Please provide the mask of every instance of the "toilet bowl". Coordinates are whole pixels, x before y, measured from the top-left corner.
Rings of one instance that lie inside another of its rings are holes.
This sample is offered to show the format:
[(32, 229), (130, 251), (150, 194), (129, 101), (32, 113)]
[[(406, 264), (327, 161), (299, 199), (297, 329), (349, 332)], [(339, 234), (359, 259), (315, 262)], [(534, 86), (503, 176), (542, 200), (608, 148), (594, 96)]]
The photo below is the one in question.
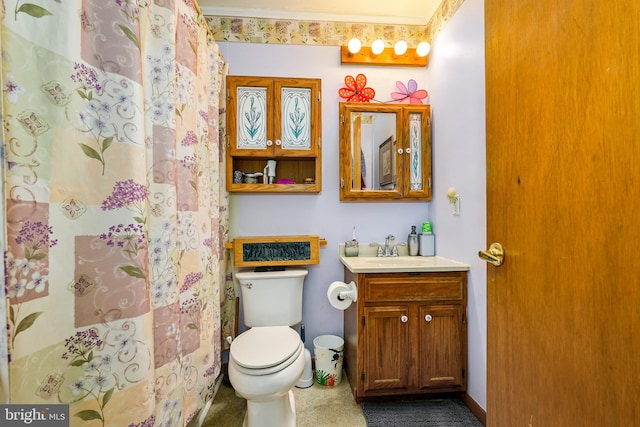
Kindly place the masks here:
[(237, 394), (247, 400), (247, 410), (243, 426), (248, 427), (258, 426), (263, 427), (295, 427), (296, 423), (295, 403), (292, 389), (302, 376), (305, 366), (305, 357), (304, 346), (298, 333), (288, 326), (260, 326), (254, 327), (239, 335), (231, 344), (228, 371), (230, 380)]
[(229, 379), (237, 394), (247, 400), (247, 410), (244, 422), (244, 427), (294, 427), (296, 423), (295, 404), (292, 389), (302, 376), (305, 366), (305, 356), (304, 345), (300, 336), (292, 327), (300, 323), (302, 319), (302, 296), (303, 282), (309, 271), (302, 268), (281, 268), (268, 270), (240, 271), (234, 274), (240, 286), (244, 323), (249, 329), (239, 335), (232, 341), (229, 353)]

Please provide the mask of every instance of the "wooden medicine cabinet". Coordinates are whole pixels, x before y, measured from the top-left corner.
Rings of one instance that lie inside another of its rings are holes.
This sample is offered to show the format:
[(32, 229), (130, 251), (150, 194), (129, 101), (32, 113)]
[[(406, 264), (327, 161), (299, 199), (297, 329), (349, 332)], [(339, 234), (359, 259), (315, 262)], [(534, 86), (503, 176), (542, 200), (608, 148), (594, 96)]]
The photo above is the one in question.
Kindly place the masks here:
[(432, 196), (431, 173), (431, 156), (430, 105), (349, 103), (340, 103), (339, 108), (340, 142), (340, 201), (376, 201), (415, 200), (430, 201)]
[[(227, 191), (234, 192), (320, 193), (321, 189), (321, 79), (227, 76), (227, 175)], [(268, 164), (276, 171), (270, 178)], [(263, 176), (253, 177), (260, 172)]]

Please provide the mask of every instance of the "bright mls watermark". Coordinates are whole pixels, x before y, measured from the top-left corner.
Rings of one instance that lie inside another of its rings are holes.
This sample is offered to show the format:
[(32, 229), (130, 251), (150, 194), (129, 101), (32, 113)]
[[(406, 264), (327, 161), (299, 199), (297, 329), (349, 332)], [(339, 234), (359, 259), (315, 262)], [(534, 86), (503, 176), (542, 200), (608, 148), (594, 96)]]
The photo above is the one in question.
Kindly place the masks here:
[(0, 425), (4, 427), (26, 426), (59, 427), (69, 427), (69, 405), (62, 404), (56, 405), (41, 405), (9, 404), (7, 405), (0, 405)]

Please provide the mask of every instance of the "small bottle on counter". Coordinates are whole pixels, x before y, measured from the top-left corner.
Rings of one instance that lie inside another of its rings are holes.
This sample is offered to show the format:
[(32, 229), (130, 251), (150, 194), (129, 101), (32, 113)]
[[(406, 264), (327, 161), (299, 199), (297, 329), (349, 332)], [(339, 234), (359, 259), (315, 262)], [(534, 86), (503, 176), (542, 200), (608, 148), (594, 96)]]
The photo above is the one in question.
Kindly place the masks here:
[(408, 247), (408, 251), (410, 256), (416, 256), (418, 255), (419, 245), (418, 236), (416, 232), (416, 226), (411, 226), (411, 232), (408, 236), (408, 241), (407, 239)]
[(424, 222), (423, 225), (422, 232), (419, 236), (419, 252), (421, 256), (435, 256), (435, 239), (430, 222)]

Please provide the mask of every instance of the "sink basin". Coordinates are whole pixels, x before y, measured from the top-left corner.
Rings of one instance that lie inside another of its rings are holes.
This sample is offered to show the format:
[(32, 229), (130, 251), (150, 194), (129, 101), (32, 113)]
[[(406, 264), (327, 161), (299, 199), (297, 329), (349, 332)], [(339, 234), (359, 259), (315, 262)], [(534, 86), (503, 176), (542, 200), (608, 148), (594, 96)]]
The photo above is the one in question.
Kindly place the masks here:
[(425, 264), (425, 260), (420, 257), (362, 257), (359, 261), (363, 263), (368, 265), (385, 266), (421, 266)]
[(355, 257), (348, 257), (340, 256), (341, 261), (352, 273), (374, 273), (397, 272), (419, 272), (442, 271), (469, 271), (469, 265), (437, 256), (428, 256), (430, 257), (416, 256), (382, 257), (369, 256)]

